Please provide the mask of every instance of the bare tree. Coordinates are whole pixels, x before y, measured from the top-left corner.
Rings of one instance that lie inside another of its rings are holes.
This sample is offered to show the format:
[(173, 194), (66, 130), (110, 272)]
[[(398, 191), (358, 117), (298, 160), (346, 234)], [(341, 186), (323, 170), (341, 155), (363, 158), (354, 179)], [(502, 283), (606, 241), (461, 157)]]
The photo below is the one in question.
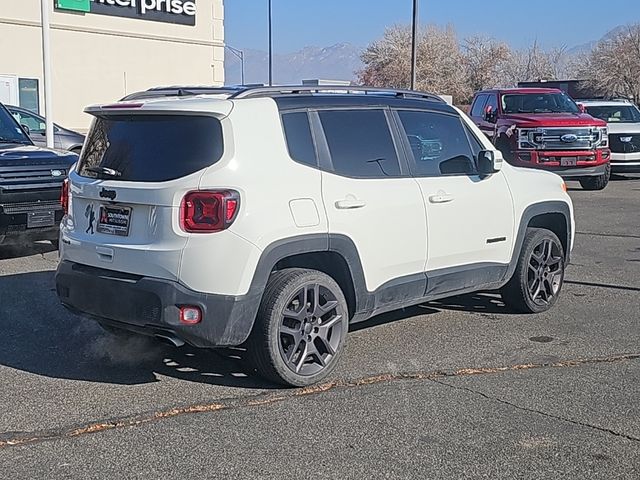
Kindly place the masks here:
[(464, 40), (462, 46), (462, 50), (468, 84), (472, 91), (480, 90), (493, 87), (505, 86), (504, 72), (506, 67), (505, 63), (509, 60), (512, 54), (510, 48), (504, 43), (488, 37), (480, 36), (474, 36)]
[(640, 24), (635, 24), (627, 28), (612, 38), (600, 42), (586, 58), (584, 58), (579, 72), (580, 77), (588, 80), (592, 87), (608, 95), (615, 96), (624, 96), (632, 98), (636, 104), (640, 101)]
[[(433, 25), (418, 31), (417, 60), (417, 89), (430, 91), (435, 93), (452, 95), (456, 101), (466, 101), (472, 93), (466, 78), (463, 56), (455, 32), (452, 27), (440, 28)], [(369, 45), (362, 54), (364, 69), (358, 73), (360, 82), (374, 86), (398, 88), (408, 88), (410, 84), (411, 30), (406, 26), (393, 26), (385, 31), (383, 38)]]

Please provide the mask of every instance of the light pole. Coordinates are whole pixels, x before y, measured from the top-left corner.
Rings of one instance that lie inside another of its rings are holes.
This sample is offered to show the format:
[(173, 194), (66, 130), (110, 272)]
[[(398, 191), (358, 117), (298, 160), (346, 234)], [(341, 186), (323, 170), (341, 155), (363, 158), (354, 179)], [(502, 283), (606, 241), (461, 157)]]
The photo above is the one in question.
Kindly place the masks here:
[(412, 42), (411, 49), (412, 47), (411, 60), (411, 77), (410, 86), (411, 90), (415, 90), (416, 78), (417, 49), (418, 6), (418, 0), (413, 0), (412, 25)]
[(52, 88), (51, 83), (52, 79), (51, 70), (50, 37), (50, 31), (49, 8), (51, 2), (47, 0), (41, 0), (41, 12), (42, 34), (43, 75), (45, 108), (46, 142), (48, 148), (54, 148), (54, 142), (53, 115), (52, 108)]
[(239, 49), (237, 49), (228, 45), (224, 46), (241, 61), (241, 84), (244, 85), (245, 83), (245, 68), (244, 51)]
[(273, 82), (273, 53), (272, 30), (272, 0), (268, 0), (268, 25), (269, 23), (268, 30), (268, 34), (269, 38), (268, 69), (269, 86), (272, 86)]

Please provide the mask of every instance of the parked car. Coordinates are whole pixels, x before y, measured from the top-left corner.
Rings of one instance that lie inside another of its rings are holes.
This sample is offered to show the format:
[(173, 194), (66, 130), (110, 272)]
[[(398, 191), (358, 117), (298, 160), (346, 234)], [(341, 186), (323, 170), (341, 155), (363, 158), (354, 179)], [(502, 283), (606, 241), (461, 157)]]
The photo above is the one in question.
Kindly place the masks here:
[(627, 100), (591, 100), (582, 102), (590, 115), (607, 122), (609, 134), (609, 143), (611, 151), (611, 168), (614, 173), (640, 173), (640, 111), (636, 105)]
[(85, 111), (96, 118), (77, 167), (71, 173), (64, 193), (68, 209), (61, 225), (61, 253), (55, 280), (60, 301), (70, 310), (96, 320), (110, 331), (132, 331), (198, 347), (245, 346), (255, 368), (263, 377), (288, 385), (308, 385), (327, 377), (343, 352), (349, 324), (378, 314), (435, 299), (482, 290), (500, 290), (505, 303), (518, 311), (534, 313), (549, 310), (558, 299), (574, 238), (573, 207), (562, 178), (552, 173), (503, 165), (502, 156), (463, 113), (431, 94), (351, 87), (253, 87), (229, 93), (128, 102), (90, 107)]
[(569, 97), (558, 89), (540, 88), (519, 88), (513, 89), (479, 91), (475, 96), (470, 112), (474, 122), (493, 142), (508, 162), (514, 165), (548, 170), (556, 173), (567, 179), (579, 180), (582, 187), (589, 190), (601, 190), (608, 184), (611, 170), (607, 127), (606, 123), (587, 114)]
[(60, 201), (60, 190), (71, 166), (79, 157), (73, 153), (47, 149), (35, 146), (31, 140), (6, 108), (0, 103), (0, 243), (22, 243), (37, 240), (51, 240), (57, 243), (58, 235), (58, 227), (63, 215), (63, 208)]
[[(6, 107), (27, 132), (34, 143), (39, 146), (46, 147), (47, 145), (45, 118), (29, 110), (19, 107), (8, 105)], [(54, 146), (56, 149), (67, 150), (79, 154), (85, 139), (85, 136), (72, 130), (66, 129), (54, 123)]]

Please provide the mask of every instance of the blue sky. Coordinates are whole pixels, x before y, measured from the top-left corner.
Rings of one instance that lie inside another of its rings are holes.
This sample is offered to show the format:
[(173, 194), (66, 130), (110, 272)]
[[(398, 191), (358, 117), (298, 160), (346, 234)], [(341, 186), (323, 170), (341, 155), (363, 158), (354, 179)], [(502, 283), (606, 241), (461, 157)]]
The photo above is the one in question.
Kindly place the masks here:
[[(537, 39), (545, 47), (565, 44), (570, 47), (597, 39), (620, 24), (640, 22), (640, 0), (420, 0), (420, 23), (453, 24), (460, 37), (481, 33), (506, 41), (516, 47), (522, 47)], [(385, 27), (397, 23), (410, 23), (412, 0), (273, 0), (274, 51), (287, 54), (306, 46), (327, 46), (343, 42), (364, 46), (382, 35)], [(225, 32), (227, 44), (239, 48), (267, 49), (267, 0), (225, 0)]]

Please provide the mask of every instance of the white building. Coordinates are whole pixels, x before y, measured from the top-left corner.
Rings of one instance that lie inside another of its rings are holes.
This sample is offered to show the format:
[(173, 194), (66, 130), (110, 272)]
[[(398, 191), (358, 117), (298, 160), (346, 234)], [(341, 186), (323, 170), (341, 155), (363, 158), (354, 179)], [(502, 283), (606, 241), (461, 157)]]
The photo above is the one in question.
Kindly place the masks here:
[[(44, 0), (51, 4), (51, 42), (53, 103), (54, 121), (68, 128), (87, 129), (91, 118), (82, 112), (85, 105), (117, 100), (127, 94), (159, 85), (186, 84), (220, 85), (224, 84), (224, 53), (223, 0)], [(0, 102), (17, 105), (44, 113), (41, 25), (41, 0), (0, 0)]]

